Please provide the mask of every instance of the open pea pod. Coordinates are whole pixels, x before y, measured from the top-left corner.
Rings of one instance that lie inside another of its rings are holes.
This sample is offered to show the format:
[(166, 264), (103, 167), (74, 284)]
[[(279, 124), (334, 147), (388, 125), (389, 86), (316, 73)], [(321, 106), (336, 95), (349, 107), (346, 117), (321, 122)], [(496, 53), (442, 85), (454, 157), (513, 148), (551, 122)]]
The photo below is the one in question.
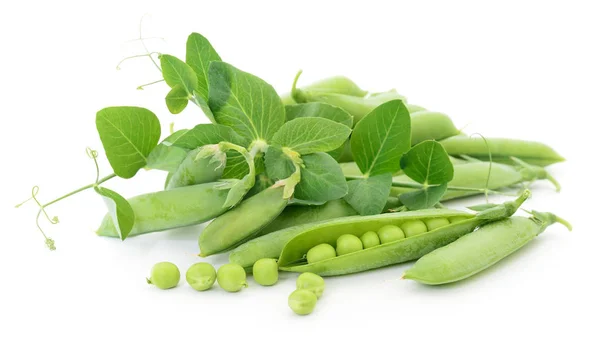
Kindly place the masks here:
[[(529, 191), (525, 191), (520, 197), (513, 201), (491, 207), (477, 214), (472, 214), (457, 210), (441, 209), (433, 209), (360, 217), (349, 217), (337, 219), (317, 224), (291, 239), (283, 248), (278, 263), (282, 271), (310, 272), (323, 276), (330, 276), (341, 275), (359, 272), (417, 259), (437, 248), (444, 246), (473, 231), (479, 226), (492, 221), (510, 217), (529, 196)], [(306, 260), (306, 253), (315, 246), (324, 243), (335, 246), (338, 238), (343, 235), (350, 234), (360, 237), (367, 232), (379, 230), (383, 226), (392, 225), (400, 227), (410, 221), (420, 221), (426, 224), (440, 224), (439, 219), (449, 220), (445, 226), (431, 229), (424, 233), (335, 257), (326, 259), (308, 264)]]

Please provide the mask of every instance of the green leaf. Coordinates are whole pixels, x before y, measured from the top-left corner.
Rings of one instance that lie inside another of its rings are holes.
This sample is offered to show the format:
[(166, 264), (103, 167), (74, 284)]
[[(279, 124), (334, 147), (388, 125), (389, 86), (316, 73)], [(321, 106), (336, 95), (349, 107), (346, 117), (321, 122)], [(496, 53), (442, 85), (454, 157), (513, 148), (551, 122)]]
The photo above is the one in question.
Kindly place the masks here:
[(227, 198), (224, 204), (223, 203), (223, 208), (229, 208), (233, 207), (239, 203), (243, 199), (246, 194), (253, 186), (255, 177), (250, 175), (246, 175), (241, 179), (234, 182), (231, 187), (228, 193)]
[(161, 132), (160, 123), (156, 115), (147, 109), (135, 107), (109, 107), (99, 111), (96, 116), (96, 126), (105, 151), (110, 164), (117, 176), (124, 178), (130, 178), (134, 176), (138, 170), (146, 166), (147, 158), (150, 153), (156, 146), (160, 137)]
[(402, 204), (410, 210), (415, 210), (431, 208), (437, 204), (443, 196), (447, 188), (447, 184), (443, 184), (435, 186), (431, 186), (415, 191), (413, 191), (402, 194), (398, 197)]
[(399, 170), (399, 162), (402, 155), (410, 149), (411, 139), (410, 135), (411, 130), (409, 113), (401, 100), (393, 100), (382, 104), (369, 113), (360, 121), (356, 125), (351, 138), (351, 147), (354, 159), (361, 170), (365, 175), (375, 175), (383, 173), (393, 173)]
[(195, 90), (193, 93), (193, 100), (196, 105), (202, 110), (205, 115), (210, 121), (212, 124), (216, 123), (216, 121), (212, 112), (212, 111), (208, 105), (207, 101), (199, 94)]
[(285, 112), (282, 102), (272, 86), (257, 77), (242, 71), (226, 63), (214, 61), (209, 66), (209, 95), (208, 104), (213, 113), (217, 123), (233, 128), (236, 132), (250, 141), (259, 140), (269, 141), (272, 137), (283, 125), (285, 121)]
[(161, 170), (170, 172), (174, 172), (185, 158), (187, 155), (187, 150), (179, 147), (160, 144), (152, 150), (148, 157), (146, 166), (147, 168)]
[(171, 89), (171, 91), (167, 95), (165, 99), (167, 107), (172, 114), (178, 114), (182, 112), (187, 106), (189, 101), (189, 96), (185, 88), (180, 83)]
[(449, 157), (442, 145), (436, 141), (428, 140), (414, 146), (401, 160), (401, 167), (404, 173), (412, 179), (422, 184), (429, 185), (435, 185), (447, 183), (453, 179), (454, 169)]
[(130, 233), (134, 225), (135, 217), (134, 212), (129, 202), (124, 197), (113, 191), (103, 187), (97, 186), (93, 188), (99, 195), (103, 196), (113, 222), (121, 240), (124, 240)]
[(359, 179), (348, 181), (348, 194), (343, 198), (361, 215), (373, 215), (381, 213), (387, 201), (391, 187), (392, 181), (392, 174), (389, 173), (369, 177), (365, 179)]
[(196, 75), (198, 83), (195, 89), (203, 100), (208, 100), (208, 74), (209, 66), (211, 61), (221, 61), (220, 57), (207, 39), (203, 36), (197, 33), (193, 33), (187, 38), (186, 49), (186, 63), (192, 68)]
[(289, 177), (295, 170), (293, 163), (290, 159), (279, 147), (273, 146), (269, 146), (264, 158), (265, 168), (266, 172), (269, 178), (275, 181), (285, 179)]
[(167, 85), (173, 88), (180, 84), (189, 95), (192, 95), (198, 83), (198, 79), (193, 69), (183, 61), (173, 56), (165, 54), (160, 54), (160, 61), (163, 77)]
[(191, 129), (179, 130), (167, 137), (161, 144), (171, 145), (191, 150), (208, 144), (217, 144), (220, 142), (225, 141), (246, 147), (249, 143), (249, 142), (237, 134), (230, 128), (226, 126), (215, 124), (200, 124)]
[(348, 187), (343, 172), (335, 159), (325, 153), (316, 153), (303, 156), (304, 165), (301, 169), (301, 178), (300, 183), (295, 187), (294, 198), (315, 202), (324, 202), (344, 197), (348, 191)]
[(319, 152), (324, 152), (333, 150), (343, 145), (345, 141), (351, 133), (351, 129), (346, 126), (328, 119), (310, 117), (308, 118), (298, 118), (285, 123), (272, 139), (272, 143), (280, 146), (289, 148), (303, 155)]
[(248, 165), (243, 155), (238, 152), (233, 151), (229, 151), (226, 153), (227, 157), (227, 163), (222, 175), (222, 179), (241, 179), (245, 177), (249, 172)]
[(339, 123), (351, 128), (353, 124), (353, 117), (341, 108), (324, 103), (316, 102), (312, 102), (310, 103), (305, 103), (285, 106), (285, 110), (287, 121), (290, 121), (298, 118), (309, 117), (315, 117), (328, 119)]

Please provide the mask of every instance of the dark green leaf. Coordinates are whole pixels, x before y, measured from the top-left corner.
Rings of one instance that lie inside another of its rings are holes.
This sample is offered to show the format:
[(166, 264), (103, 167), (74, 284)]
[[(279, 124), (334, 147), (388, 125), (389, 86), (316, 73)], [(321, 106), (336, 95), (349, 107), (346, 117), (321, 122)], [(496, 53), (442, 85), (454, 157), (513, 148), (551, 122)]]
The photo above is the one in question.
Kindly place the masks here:
[(123, 178), (130, 178), (134, 176), (138, 170), (146, 166), (147, 158), (150, 153), (156, 146), (160, 137), (161, 132), (160, 123), (156, 115), (147, 109), (135, 107), (109, 107), (99, 111), (96, 116), (96, 126), (107, 157), (116, 175)]
[(343, 173), (339, 165), (332, 157), (325, 153), (313, 153), (302, 157), (305, 166), (301, 168), (301, 178), (300, 183), (295, 187), (294, 198), (315, 202), (324, 202), (344, 197), (348, 191), (348, 187)]
[(193, 69), (183, 61), (173, 56), (165, 54), (160, 54), (160, 61), (163, 77), (167, 85), (173, 88), (180, 84), (184, 88), (188, 95), (192, 95), (198, 84), (198, 79)]
[(280, 146), (289, 148), (303, 155), (319, 152), (324, 152), (336, 149), (342, 145), (351, 133), (351, 129), (346, 126), (328, 119), (311, 117), (309, 118), (298, 118), (285, 123), (277, 133), (273, 136), (272, 143)]
[(258, 140), (269, 141), (285, 122), (285, 112), (282, 102), (272, 86), (257, 77), (242, 71), (226, 63), (214, 61), (209, 66), (209, 104), (217, 123), (231, 127), (240, 135), (251, 141)]
[(103, 197), (107, 206), (115, 227), (119, 235), (121, 240), (124, 240), (130, 233), (134, 225), (135, 217), (134, 212), (129, 202), (124, 197), (113, 191), (103, 187), (97, 186), (93, 189)]
[(275, 181), (285, 179), (289, 177), (295, 170), (293, 163), (283, 152), (280, 147), (273, 146), (269, 146), (269, 147), (265, 155), (265, 169), (267, 174), (269, 178)]
[(178, 114), (182, 112), (187, 106), (189, 101), (189, 97), (187, 92), (184, 87), (180, 83), (171, 89), (171, 91), (167, 95), (165, 99), (167, 107), (172, 114)]
[(410, 210), (415, 210), (431, 208), (437, 204), (443, 196), (447, 188), (447, 184), (442, 184), (435, 186), (430, 186), (426, 188), (402, 194), (398, 197), (402, 204)]
[(348, 181), (348, 193), (344, 198), (352, 207), (362, 215), (373, 215), (381, 213), (386, 204), (392, 183), (392, 174), (388, 173), (369, 177), (365, 179), (359, 179)]
[(454, 172), (453, 166), (451, 161), (442, 145), (435, 141), (428, 140), (414, 146), (401, 160), (401, 166), (404, 173), (412, 179), (422, 184), (429, 185), (435, 185), (447, 183), (452, 180)]
[(351, 138), (351, 147), (354, 159), (361, 170), (365, 175), (375, 175), (383, 173), (393, 173), (399, 170), (399, 162), (402, 155), (410, 149), (411, 138), (410, 136), (411, 130), (409, 113), (401, 100), (393, 100), (382, 104), (369, 113), (360, 121), (356, 125)]
[(170, 172), (174, 172), (185, 158), (187, 154), (187, 150), (179, 147), (160, 144), (152, 150), (148, 157), (146, 167), (152, 169), (162, 170)]
[(188, 38), (186, 45), (186, 63), (192, 68), (196, 75), (198, 83), (195, 89), (203, 100), (208, 100), (208, 70), (211, 61), (221, 61), (220, 57), (207, 39), (198, 33), (192, 33)]
[(286, 105), (285, 108), (287, 122), (298, 118), (307, 117), (312, 117), (325, 118), (347, 126), (351, 128), (353, 124), (353, 117), (341, 108), (328, 104), (317, 102), (313, 102), (309, 103), (305, 103), (292, 105)]

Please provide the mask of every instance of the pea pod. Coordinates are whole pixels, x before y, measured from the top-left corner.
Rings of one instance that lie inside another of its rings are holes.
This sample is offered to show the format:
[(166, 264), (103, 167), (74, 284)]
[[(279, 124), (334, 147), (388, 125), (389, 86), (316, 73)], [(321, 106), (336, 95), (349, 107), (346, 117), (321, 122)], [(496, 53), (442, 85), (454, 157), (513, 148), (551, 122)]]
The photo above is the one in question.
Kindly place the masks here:
[[(342, 76), (334, 76), (320, 80), (302, 88), (302, 92), (310, 94), (313, 93), (332, 93), (363, 97), (367, 94), (367, 91), (360, 89), (353, 81), (346, 77)], [(281, 95), (282, 102), (286, 105), (291, 104), (295, 104), (296, 102), (290, 93)]]
[[(217, 159), (213, 156), (198, 158), (198, 153), (202, 150), (202, 146), (189, 152), (184, 160), (180, 163), (178, 167), (173, 173), (169, 175), (166, 185), (166, 189), (171, 189), (184, 186), (200, 184), (217, 181), (221, 177), (225, 167), (225, 162)], [(225, 157), (223, 154), (223, 160)]]
[(252, 238), (262, 228), (267, 225), (279, 215), (287, 205), (288, 200), (283, 197), (284, 190), (284, 186), (278, 186), (274, 185), (243, 201), (237, 206), (226, 213), (216, 218), (204, 229), (199, 238), (200, 256), (204, 257), (215, 254), (227, 251)]
[(446, 139), (440, 142), (444, 147), (449, 155), (457, 156), (466, 155), (473, 157), (480, 160), (489, 160), (489, 154), (491, 153), (493, 162), (513, 164), (514, 162), (510, 157), (516, 157), (530, 164), (540, 166), (545, 166), (566, 160), (550, 147), (542, 143), (537, 142), (512, 139), (498, 138), (484, 138), (474, 137), (458, 136)]
[(571, 231), (571, 226), (565, 221), (551, 213), (534, 212), (532, 217), (528, 218), (517, 216), (490, 223), (446, 246), (438, 249), (420, 258), (412, 268), (405, 272), (403, 278), (413, 280), (430, 285), (438, 285), (463, 280), (484, 270), (521, 248), (543, 232), (547, 227), (556, 222), (562, 223)]
[[(128, 199), (135, 215), (134, 225), (128, 237), (174, 228), (197, 224), (207, 221), (224, 213), (227, 209), (222, 207), (227, 198), (228, 190), (217, 188), (220, 183), (214, 182), (204, 184), (194, 185), (141, 195)], [(108, 213), (103, 219), (101, 224), (96, 233), (101, 236), (114, 237), (119, 237), (111, 217)]]
[[(363, 175), (358, 166), (353, 160), (349, 162), (344, 162), (339, 164), (345, 177), (348, 179), (356, 179), (363, 178)], [(469, 163), (468, 161), (458, 158), (450, 156), (450, 160), (454, 166)], [(393, 175), (396, 176), (404, 175), (404, 173), (400, 170)]]
[[(529, 195), (527, 191), (515, 201), (493, 206), (477, 214), (471, 214), (456, 210), (442, 209), (432, 209), (398, 213), (340, 218), (320, 223), (310, 227), (290, 240), (284, 247), (278, 261), (281, 271), (310, 272), (323, 276), (341, 275), (359, 272), (417, 259), (437, 248), (444, 246), (469, 233), (479, 226), (492, 221), (508, 217), (513, 214)], [(358, 251), (308, 264), (306, 258), (307, 251), (319, 244), (326, 244), (335, 245), (338, 238), (345, 234), (351, 234), (359, 237), (370, 231), (376, 231), (385, 226), (393, 226), (400, 227), (408, 222), (421, 224), (432, 219), (444, 218), (448, 220), (463, 217), (462, 221), (447, 224), (439, 228)]]

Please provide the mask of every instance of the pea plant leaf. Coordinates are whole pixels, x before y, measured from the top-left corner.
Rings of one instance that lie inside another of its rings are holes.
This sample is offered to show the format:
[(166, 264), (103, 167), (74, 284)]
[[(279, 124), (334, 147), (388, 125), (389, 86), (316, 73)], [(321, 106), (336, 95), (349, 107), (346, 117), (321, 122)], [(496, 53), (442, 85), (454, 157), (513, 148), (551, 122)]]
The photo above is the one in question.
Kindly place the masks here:
[(430, 186), (414, 191), (409, 192), (402, 194), (398, 197), (401, 203), (405, 206), (410, 210), (415, 210), (431, 208), (437, 204), (446, 192), (447, 188), (447, 183), (434, 186)]
[(289, 148), (302, 155), (333, 150), (341, 146), (351, 133), (351, 129), (347, 126), (325, 118), (305, 117), (307, 118), (297, 118), (285, 123), (275, 134), (272, 139), (272, 143), (280, 146)]
[(429, 140), (420, 143), (413, 147), (401, 158), (401, 167), (403, 171), (407, 176), (416, 181), (427, 186), (448, 183), (453, 179), (454, 169), (451, 161), (443, 146), (439, 143), (433, 140)]
[(226, 153), (227, 157), (227, 163), (222, 175), (222, 179), (243, 179), (249, 172), (248, 165), (244, 157), (240, 153), (233, 151), (229, 151)]
[(182, 112), (187, 106), (189, 101), (189, 97), (188, 93), (183, 85), (177, 83), (171, 90), (167, 95), (165, 99), (168, 110), (173, 114), (178, 114)]
[(371, 176), (386, 173), (395, 173), (399, 168), (399, 162), (402, 155), (410, 149), (411, 139), (411, 126), (409, 113), (401, 100), (392, 100), (382, 104), (374, 109), (356, 124), (351, 139), (351, 147), (354, 158), (361, 171), (367, 176)]
[(200, 124), (191, 129), (178, 130), (166, 138), (161, 144), (171, 145), (191, 150), (204, 145), (211, 144), (216, 144), (220, 142), (225, 141), (238, 145), (246, 146), (250, 143), (236, 133), (230, 128), (226, 126), (215, 124)]
[(114, 191), (97, 185), (94, 189), (98, 194), (102, 196), (109, 210), (109, 214), (111, 217), (121, 240), (125, 240), (133, 228), (134, 224), (135, 216), (134, 212), (129, 202), (123, 197)]
[(186, 62), (194, 71), (197, 77), (197, 84), (195, 88), (198, 94), (204, 101), (208, 100), (208, 72), (211, 61), (221, 61), (221, 59), (217, 52), (206, 38), (200, 34), (196, 33), (192, 33), (188, 37), (186, 44)]
[(208, 104), (214, 116), (217, 123), (233, 128), (240, 135), (250, 141), (261, 140), (268, 142), (283, 125), (285, 121), (285, 112), (281, 100), (273, 87), (257, 77), (242, 71), (224, 62), (214, 61), (210, 63), (208, 76), (209, 88)]
[(198, 78), (192, 68), (184, 62), (174, 56), (165, 54), (160, 54), (160, 63), (164, 80), (171, 88), (175, 88), (177, 85), (181, 85), (188, 95), (192, 95), (198, 83)]
[(379, 175), (371, 176), (361, 179), (352, 180), (348, 182), (348, 194), (343, 198), (361, 215), (373, 215), (381, 213), (387, 201), (392, 182), (392, 173), (385, 173)]
[(301, 178), (300, 183), (296, 186), (293, 198), (319, 203), (341, 198), (347, 194), (348, 188), (344, 175), (336, 160), (327, 154), (322, 152), (301, 156), (304, 164), (301, 168)]
[(306, 103), (285, 106), (286, 119), (289, 121), (299, 118), (306, 117), (315, 117), (328, 119), (347, 126), (351, 128), (353, 124), (353, 117), (343, 109), (329, 104), (317, 102), (312, 102)]
[(197, 91), (193, 91), (193, 100), (196, 105), (200, 108), (205, 115), (210, 121), (211, 123), (215, 124), (216, 122), (214, 115), (207, 102)]
[(146, 166), (148, 156), (152, 150), (156, 147), (159, 140), (161, 132), (160, 123), (156, 115), (147, 109), (136, 107), (109, 107), (98, 111), (96, 117), (96, 126), (109, 162), (114, 171), (117, 176), (128, 179), (134, 176), (138, 170)]
[(282, 149), (276, 146), (269, 146), (264, 158), (265, 165), (265, 169), (268, 177), (274, 181), (281, 180), (289, 177), (295, 170), (293, 163), (289, 158), (282, 150)]

